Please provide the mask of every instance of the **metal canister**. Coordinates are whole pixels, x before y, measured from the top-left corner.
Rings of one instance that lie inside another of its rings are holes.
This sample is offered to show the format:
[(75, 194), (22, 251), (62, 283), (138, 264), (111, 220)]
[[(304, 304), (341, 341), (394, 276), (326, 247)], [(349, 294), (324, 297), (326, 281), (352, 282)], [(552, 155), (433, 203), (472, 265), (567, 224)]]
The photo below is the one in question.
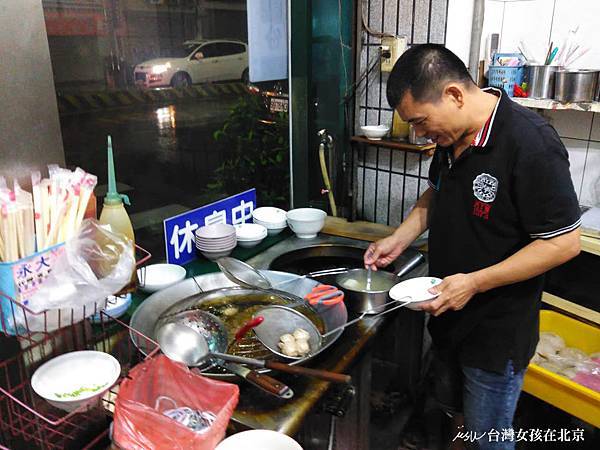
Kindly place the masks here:
[(411, 124), (409, 124), (409, 143), (417, 145), (424, 145), (428, 143), (427, 138), (423, 137), (418, 137), (416, 133), (415, 127)]
[(562, 102), (588, 102), (593, 101), (596, 94), (596, 90), (598, 81), (598, 70), (593, 70), (582, 69), (578, 70), (560, 70), (555, 73), (555, 99)]
[(528, 87), (528, 97), (536, 99), (551, 99), (554, 97), (555, 77), (555, 71), (562, 69), (558, 66), (542, 65), (530, 65), (526, 67), (527, 73), (526, 79)]

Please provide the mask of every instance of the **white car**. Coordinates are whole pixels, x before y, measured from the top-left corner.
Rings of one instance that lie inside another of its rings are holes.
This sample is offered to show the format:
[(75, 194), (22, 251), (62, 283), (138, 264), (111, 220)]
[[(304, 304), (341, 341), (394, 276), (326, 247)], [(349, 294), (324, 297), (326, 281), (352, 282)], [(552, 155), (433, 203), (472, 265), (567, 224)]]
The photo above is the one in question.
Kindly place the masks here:
[(166, 87), (168, 86), (177, 87), (188, 86), (192, 84), (211, 81), (236, 80), (248, 81), (248, 55), (246, 43), (232, 40), (207, 40), (205, 41), (186, 41), (181, 48), (167, 52), (174, 57), (159, 58), (145, 61), (135, 66), (134, 73), (135, 85), (145, 88)]

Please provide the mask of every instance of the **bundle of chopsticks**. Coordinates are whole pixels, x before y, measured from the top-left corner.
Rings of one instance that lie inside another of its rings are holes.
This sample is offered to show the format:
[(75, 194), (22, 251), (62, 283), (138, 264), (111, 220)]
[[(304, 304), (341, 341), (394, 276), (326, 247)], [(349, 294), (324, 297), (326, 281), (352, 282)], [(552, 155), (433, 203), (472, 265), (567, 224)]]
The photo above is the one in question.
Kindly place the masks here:
[(571, 66), (591, 49), (577, 42), (577, 34), (579, 26), (574, 29), (570, 29), (562, 44), (554, 47), (554, 42), (550, 42), (544, 58), (535, 58), (535, 54), (530, 50), (524, 41), (520, 41), (518, 48), (530, 64), (539, 63), (539, 64), (552, 65), (567, 68)]
[(13, 190), (9, 189), (5, 179), (0, 176), (0, 260), (4, 262), (13, 262), (67, 240), (76, 234), (81, 224), (89, 201), (97, 182), (97, 177), (79, 168), (73, 171), (50, 164), (49, 168), (49, 178), (42, 179), (39, 171), (31, 173), (32, 193), (25, 191), (15, 179)]

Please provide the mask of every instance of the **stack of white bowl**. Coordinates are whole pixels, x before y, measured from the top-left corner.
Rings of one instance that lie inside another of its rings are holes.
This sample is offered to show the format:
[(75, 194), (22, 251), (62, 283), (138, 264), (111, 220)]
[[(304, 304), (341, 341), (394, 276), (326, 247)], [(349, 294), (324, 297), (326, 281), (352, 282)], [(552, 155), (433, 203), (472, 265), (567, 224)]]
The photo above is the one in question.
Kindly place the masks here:
[(262, 225), (253, 223), (244, 223), (235, 226), (236, 230), (236, 234), (237, 242), (240, 247), (247, 247), (245, 248), (253, 247), (259, 244), (266, 237), (268, 233), (266, 228)]
[(235, 247), (237, 243), (235, 226), (219, 223), (198, 228), (195, 233), (196, 248), (207, 258), (211, 260), (215, 260), (222, 257), (228, 256)]
[(277, 235), (287, 227), (286, 211), (275, 207), (261, 207), (256, 209), (252, 212), (253, 222), (260, 225), (264, 226), (267, 230), (268, 235)]

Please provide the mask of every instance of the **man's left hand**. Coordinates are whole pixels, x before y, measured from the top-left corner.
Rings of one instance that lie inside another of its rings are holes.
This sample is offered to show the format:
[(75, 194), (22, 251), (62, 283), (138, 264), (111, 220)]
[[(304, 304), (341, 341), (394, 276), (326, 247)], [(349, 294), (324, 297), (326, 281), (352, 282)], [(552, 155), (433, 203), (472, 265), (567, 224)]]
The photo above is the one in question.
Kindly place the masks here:
[(443, 279), (442, 283), (430, 289), (430, 293), (441, 293), (434, 301), (423, 306), (421, 309), (435, 316), (438, 316), (448, 310), (461, 310), (471, 298), (480, 291), (472, 274), (464, 274), (460, 273), (449, 276)]

